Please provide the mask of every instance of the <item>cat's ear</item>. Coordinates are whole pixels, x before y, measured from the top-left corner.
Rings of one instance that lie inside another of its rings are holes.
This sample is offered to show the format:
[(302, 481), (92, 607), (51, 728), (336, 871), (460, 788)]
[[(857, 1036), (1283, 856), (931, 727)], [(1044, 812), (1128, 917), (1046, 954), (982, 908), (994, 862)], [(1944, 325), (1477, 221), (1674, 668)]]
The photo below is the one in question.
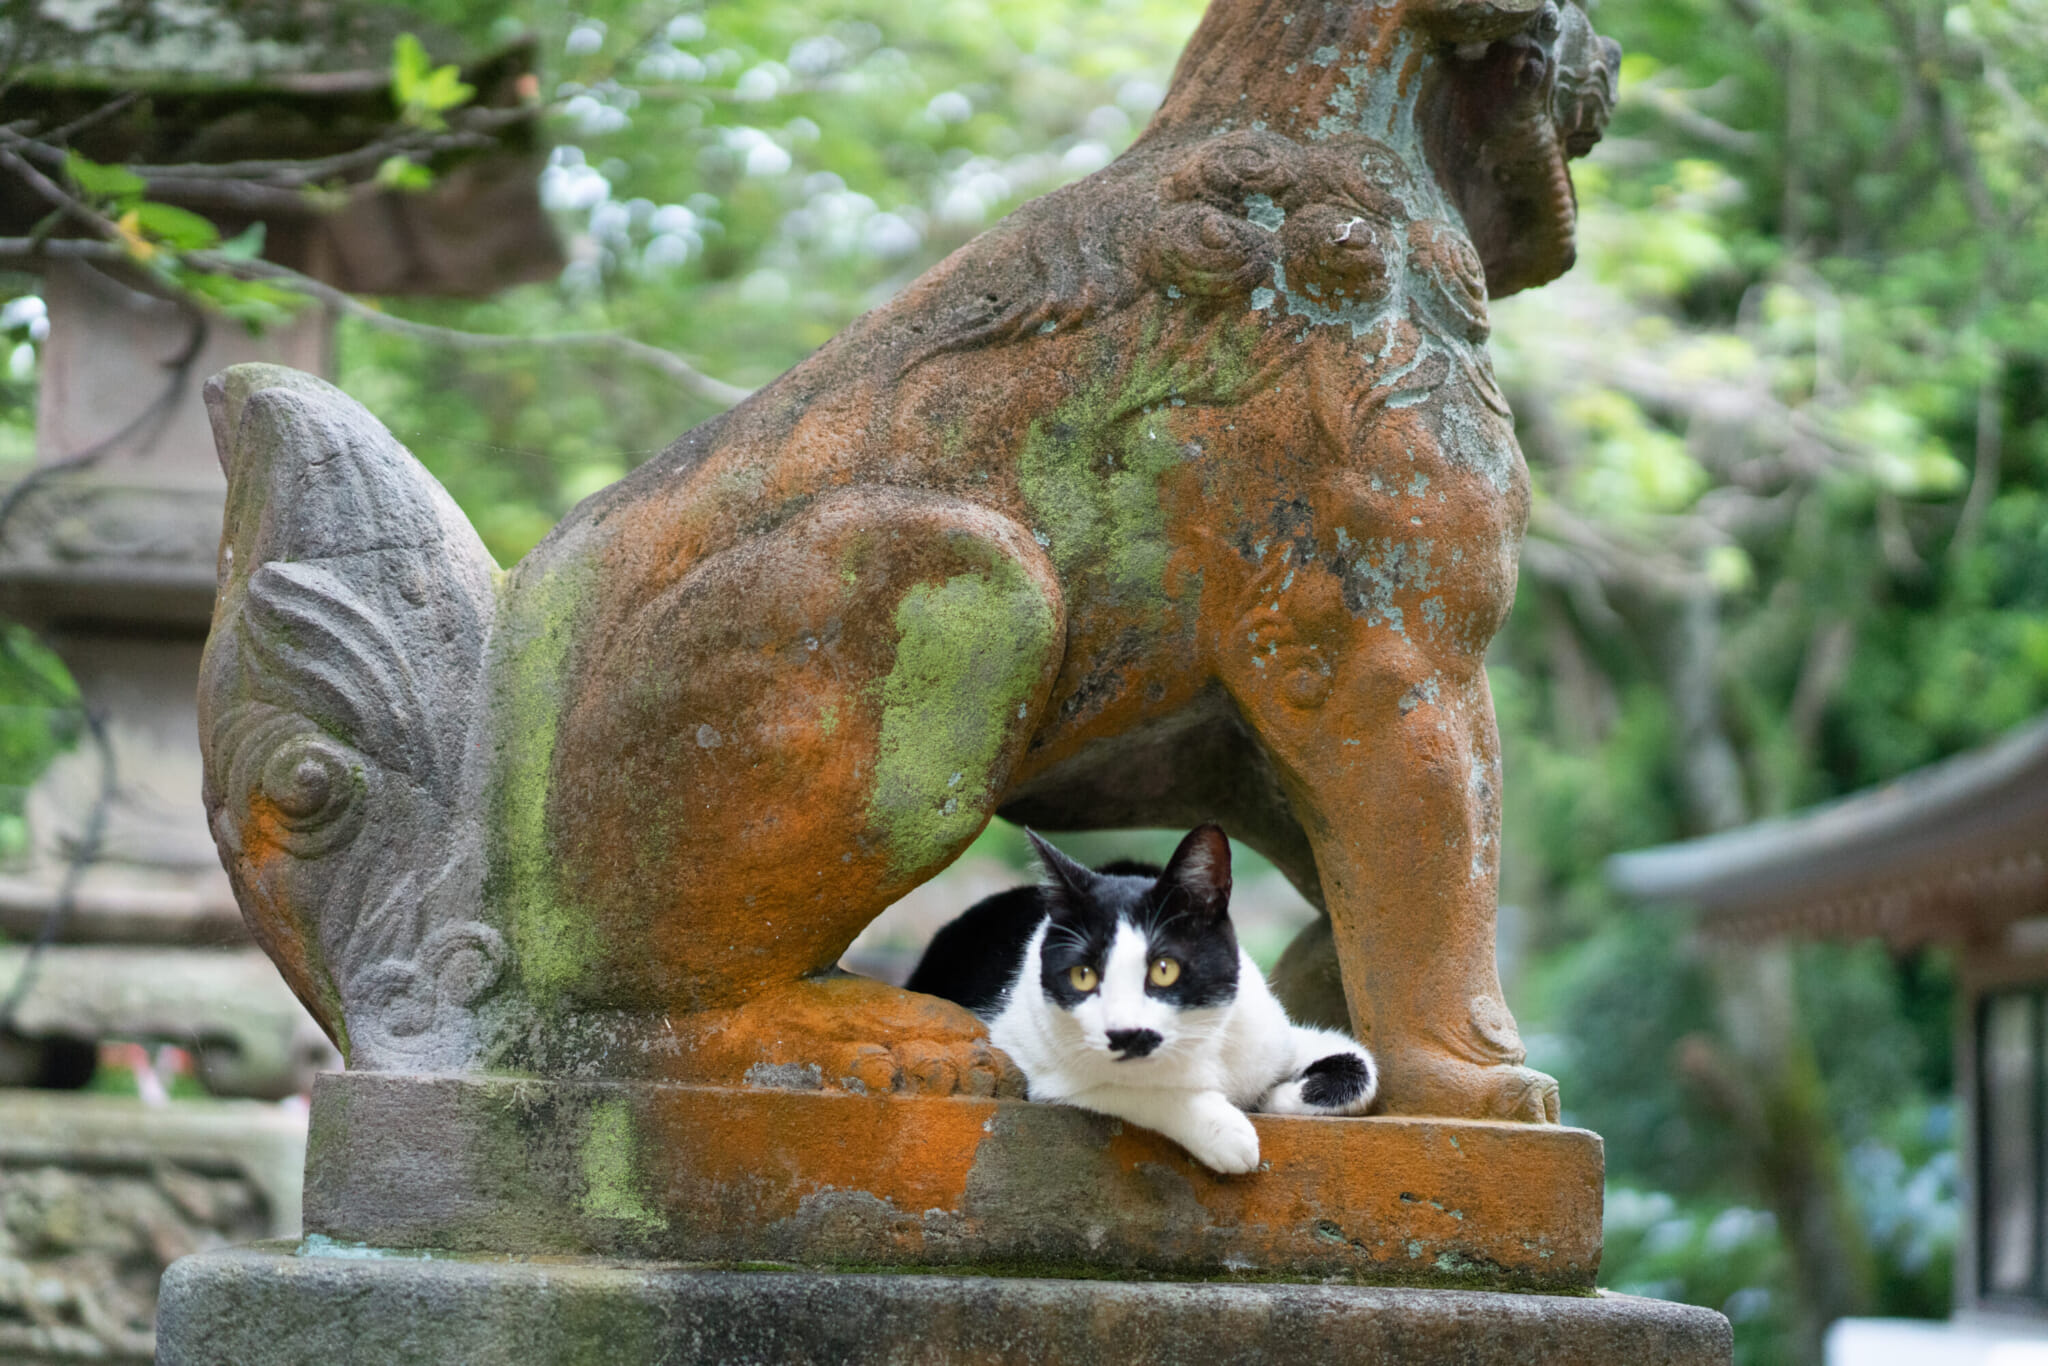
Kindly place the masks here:
[(1218, 825), (1206, 824), (1191, 831), (1181, 842), (1160, 877), (1158, 885), (1163, 892), (1179, 892), (1199, 913), (1219, 918), (1227, 913), (1232, 884), (1230, 845), (1227, 837)]
[(1097, 875), (1065, 854), (1027, 827), (1025, 833), (1035, 849), (1047, 875), (1047, 885), (1062, 895), (1058, 899), (1064, 904), (1084, 901), (1092, 895), (1097, 881)]

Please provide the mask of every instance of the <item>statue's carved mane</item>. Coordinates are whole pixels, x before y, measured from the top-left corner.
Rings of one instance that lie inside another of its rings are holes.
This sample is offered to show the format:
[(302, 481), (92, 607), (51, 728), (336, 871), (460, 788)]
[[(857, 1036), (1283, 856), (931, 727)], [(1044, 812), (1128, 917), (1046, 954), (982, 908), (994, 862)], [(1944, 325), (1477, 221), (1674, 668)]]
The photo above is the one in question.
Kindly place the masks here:
[(1246, 217), (1246, 201), (1261, 197), (1283, 216), (1320, 204), (1395, 225), (1409, 216), (1390, 188), (1407, 182), (1410, 173), (1383, 144), (1357, 136), (1307, 146), (1275, 133), (1251, 129), (1216, 136), (1151, 140), (1097, 175), (1034, 201), (953, 254), (878, 317), (899, 329), (900, 373), (942, 355), (1045, 335), (1133, 307), (1153, 289), (1193, 301), (1198, 310), (1245, 301), (1269, 276), (1284, 250), (1281, 234)]

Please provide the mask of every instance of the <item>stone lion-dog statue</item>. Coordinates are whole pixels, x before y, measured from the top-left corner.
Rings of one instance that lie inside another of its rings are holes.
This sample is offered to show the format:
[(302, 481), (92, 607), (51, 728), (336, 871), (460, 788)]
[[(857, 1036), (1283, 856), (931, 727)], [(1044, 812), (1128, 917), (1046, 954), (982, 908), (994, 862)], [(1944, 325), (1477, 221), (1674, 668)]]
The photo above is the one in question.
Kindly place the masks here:
[(255, 933), (357, 1070), (485, 1071), (927, 1093), (1015, 1094), (1019, 1076), (964, 1010), (835, 970), (845, 947), (883, 908), (948, 865), (996, 814), (1050, 829), (1221, 824), (1279, 866), (1326, 916), (1289, 949), (1278, 979), (1298, 1017), (1352, 1027), (1381, 1059), (1387, 1112), (1555, 1122), (1556, 1083), (1528, 1067), (1494, 965), (1501, 765), (1482, 654), (1510, 607), (1529, 496), (1527, 472), (1485, 351), (1488, 299), (1551, 280), (1572, 263), (1575, 202), (1565, 162), (1597, 141), (1614, 96), (1618, 50), (1558, 0), (1213, 0), (1149, 128), (1112, 166), (1017, 210), (791, 371), (572, 511), (524, 561), (501, 573), (447, 495), (368, 413), (323, 382), (277, 367), (238, 367), (207, 389), (229, 487), (216, 612), (201, 683), (207, 806), (222, 856)]

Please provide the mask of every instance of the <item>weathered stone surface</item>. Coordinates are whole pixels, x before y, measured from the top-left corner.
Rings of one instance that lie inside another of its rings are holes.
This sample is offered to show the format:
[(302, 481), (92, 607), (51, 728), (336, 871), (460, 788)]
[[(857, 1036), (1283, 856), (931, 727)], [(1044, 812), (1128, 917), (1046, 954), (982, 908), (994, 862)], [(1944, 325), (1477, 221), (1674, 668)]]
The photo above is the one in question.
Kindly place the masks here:
[[(272, 963), (259, 951), (55, 945), (40, 954), (30, 986), (15, 1011), (14, 1029), (29, 1038), (118, 1039), (172, 1042), (193, 1050), (203, 1082), (217, 1095), (277, 1099), (308, 1088), (316, 1070), (333, 1065), (332, 1048), (281, 981)], [(11, 990), (29, 956), (26, 948), (0, 948), (0, 998)]]
[(209, 383), (206, 400), (222, 452), (235, 454), (221, 555), (221, 594), (200, 675), (200, 726), (211, 827), (252, 928), (292, 988), (355, 1066), (457, 1069), (478, 1060), (480, 1006), (498, 992), (508, 957), (502, 932), (474, 918), (482, 902), (484, 803), (474, 785), (483, 647), (496, 591), (492, 561), (454, 503), (372, 417), (319, 379), (280, 367), (247, 365)]
[(996, 812), (1051, 828), (1219, 823), (1273, 859), (1333, 921), (1307, 944), (1341, 965), (1341, 999), (1294, 1004), (1350, 1023), (1378, 1052), (1389, 1113), (1555, 1121), (1555, 1083), (1529, 1068), (1494, 968), (1500, 758), (1482, 657), (1512, 600), (1529, 480), (1485, 352), (1487, 297), (1548, 281), (1571, 264), (1574, 207), (1565, 162), (1599, 137), (1619, 61), (1576, 2), (1447, 0), (1385, 5), (1214, 0), (1152, 125), (1113, 166), (1017, 211), (783, 377), (574, 511), (502, 578), (445, 494), (370, 415), (328, 386), (278, 370), (230, 370), (208, 393), (231, 493), (203, 691), (210, 818), (240, 899), (291, 984), (359, 1069), (508, 1071), (728, 1084), (768, 1076), (941, 1094), (1006, 1084), (975, 1019), (930, 999), (823, 978), (874, 915), (954, 859)]
[(1151, 1284), (981, 1277), (840, 1275), (793, 1272), (725, 1272), (561, 1259), (410, 1260), (341, 1247), (324, 1256), (294, 1255), (288, 1243), (189, 1257), (166, 1276), (159, 1325), (159, 1366), (279, 1366), (346, 1361), (355, 1366), (516, 1361), (525, 1366), (766, 1363), (889, 1363), (893, 1366), (973, 1366), (977, 1363), (1056, 1362), (1066, 1366), (1323, 1366), (1724, 1366), (1732, 1359), (1728, 1322), (1712, 1310), (1619, 1296), (1560, 1297), (1343, 1287)]
[(10, 1363), (149, 1362), (157, 1283), (164, 1268), (181, 1256), (249, 1238), (297, 1236), (305, 1133), (303, 1117), (272, 1106), (235, 1102), (154, 1106), (106, 1096), (0, 1091), (0, 1360)]
[(585, 1253), (738, 1263), (769, 1261), (831, 1266), (998, 1266), (1057, 1274), (1193, 1275), (1576, 1291), (1592, 1288), (1600, 1251), (1603, 1165), (1599, 1138), (1581, 1130), (1456, 1121), (1255, 1117), (1268, 1167), (1245, 1177), (1217, 1177), (1161, 1136), (1071, 1108), (1011, 1101), (679, 1086), (347, 1073), (322, 1075), (316, 1088), (306, 1194), (306, 1229), (348, 1242), (500, 1253)]

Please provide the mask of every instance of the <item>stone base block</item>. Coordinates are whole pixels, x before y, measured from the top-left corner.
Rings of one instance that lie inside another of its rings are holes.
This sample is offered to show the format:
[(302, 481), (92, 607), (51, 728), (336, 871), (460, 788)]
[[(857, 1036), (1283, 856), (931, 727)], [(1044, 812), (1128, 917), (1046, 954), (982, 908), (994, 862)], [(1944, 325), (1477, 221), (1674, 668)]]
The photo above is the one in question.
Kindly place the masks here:
[(0, 1361), (12, 1366), (62, 1366), (66, 1363), (147, 1366), (153, 1350), (151, 1334), (159, 1276), (169, 1262), (187, 1253), (256, 1237), (298, 1235), (306, 1118), (275, 1106), (244, 1102), (179, 1102), (159, 1106), (107, 1095), (0, 1089)]
[(1352, 1363), (1433, 1366), (1722, 1366), (1731, 1360), (1730, 1326), (1712, 1310), (1606, 1294), (1576, 1297), (1332, 1286), (1114, 1282), (955, 1276), (704, 1270), (667, 1264), (625, 1264), (583, 1259), (465, 1259), (295, 1255), (289, 1244), (274, 1243), (201, 1254), (176, 1263), (163, 1281), (157, 1366), (288, 1366), (345, 1361), (357, 1366), (516, 1362), (531, 1366), (751, 1363), (888, 1363), (892, 1366), (969, 1366), (974, 1363), (1056, 1362), (1066, 1366), (1269, 1366)]
[(1433, 1120), (1255, 1117), (1266, 1166), (1246, 1176), (1218, 1177), (1161, 1136), (1071, 1108), (1007, 1101), (665, 1084), (352, 1073), (320, 1076), (314, 1096), (306, 1194), (306, 1231), (373, 1247), (526, 1255), (596, 1255), (735, 1265), (769, 1262), (848, 1270), (951, 1267), (1025, 1275), (1302, 1280), (1571, 1293), (1592, 1289), (1600, 1253), (1603, 1162), (1597, 1135), (1560, 1127)]

